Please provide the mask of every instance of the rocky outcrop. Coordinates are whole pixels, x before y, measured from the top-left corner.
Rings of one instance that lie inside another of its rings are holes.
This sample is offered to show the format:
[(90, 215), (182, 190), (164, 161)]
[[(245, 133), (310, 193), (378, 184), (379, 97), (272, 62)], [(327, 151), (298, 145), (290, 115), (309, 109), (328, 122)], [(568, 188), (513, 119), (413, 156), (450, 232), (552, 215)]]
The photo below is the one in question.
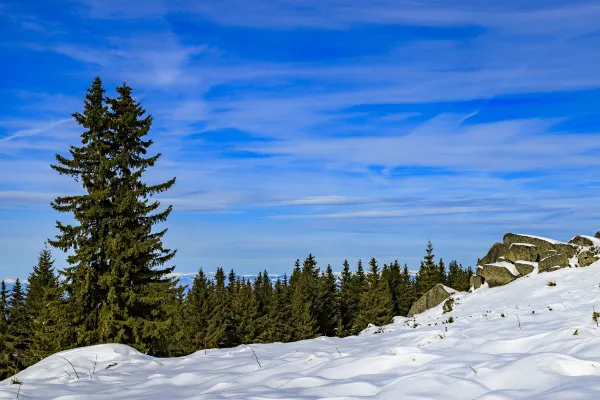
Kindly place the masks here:
[(513, 264), (505, 261), (503, 262), (499, 262), (492, 264), (486, 264), (478, 267), (476, 274), (481, 277), (487, 282), (489, 287), (502, 286), (516, 279), (520, 275)]
[(560, 268), (589, 266), (596, 261), (600, 260), (600, 230), (595, 236), (577, 235), (566, 243), (537, 236), (520, 234), (508, 233), (504, 235), (502, 243), (495, 243), (478, 265), (476, 276), (471, 278), (471, 286), (475, 289), (480, 288), (484, 281), (491, 287), (504, 285), (523, 276), (533, 273), (552, 271)]
[(524, 243), (512, 243), (508, 249), (508, 253), (506, 258), (513, 263), (520, 260), (532, 262), (536, 262), (539, 261), (539, 252), (536, 246), (532, 244)]
[(538, 263), (536, 262), (517, 261), (514, 263), (515, 267), (521, 276), (524, 276), (529, 274), (534, 271), (537, 266), (538, 268)]
[(578, 246), (572, 244), (566, 243), (558, 243), (553, 246), (553, 250), (555, 250), (558, 254), (562, 254), (566, 256), (568, 259), (572, 258), (578, 254), (581, 250), (582, 249)]
[(589, 250), (583, 250), (578, 256), (578, 262), (580, 267), (586, 267), (599, 260), (600, 258), (591, 251)]
[(539, 262), (539, 272), (545, 272), (553, 270), (562, 268), (569, 267), (569, 258), (564, 254), (555, 254), (544, 258)]
[(488, 252), (479, 262), (480, 265), (489, 264), (499, 261), (501, 257), (505, 257), (508, 253), (508, 248), (505, 244), (501, 243), (494, 243), (491, 248)]
[(550, 239), (529, 235), (506, 233), (503, 238), (504, 244), (509, 246), (515, 243), (523, 243), (533, 245), (540, 251), (544, 251), (549, 250), (553, 248), (553, 244), (557, 244), (562, 243), (551, 239)]
[(454, 300), (452, 297), (449, 297), (443, 304), (442, 310), (443, 308), (443, 313), (447, 313), (452, 311), (453, 310)]
[(484, 284), (484, 279), (480, 276), (476, 275), (472, 275), (470, 279), (470, 286), (475, 289), (477, 289), (482, 286), (483, 282)]
[(598, 238), (581, 235), (576, 235), (578, 236), (573, 237), (568, 243), (574, 244), (578, 246), (587, 247), (595, 246), (594, 239), (598, 240), (596, 239)]
[(412, 306), (408, 313), (408, 317), (412, 317), (417, 314), (419, 314), (437, 306), (450, 297), (456, 291), (448, 287), (441, 284), (437, 284), (431, 289), (418, 299)]

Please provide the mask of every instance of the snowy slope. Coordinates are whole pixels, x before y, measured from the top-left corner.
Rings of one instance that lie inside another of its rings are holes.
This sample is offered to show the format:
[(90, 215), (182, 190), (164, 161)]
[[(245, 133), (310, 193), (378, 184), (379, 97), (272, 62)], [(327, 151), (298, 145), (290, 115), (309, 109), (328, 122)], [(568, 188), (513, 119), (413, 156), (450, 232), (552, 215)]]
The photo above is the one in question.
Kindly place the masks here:
[[(101, 345), (64, 352), (59, 354), (72, 362), (80, 375), (77, 380), (68, 362), (54, 355), (16, 375), (22, 383), (19, 399), (299, 399), (333, 398), (340, 399), (376, 398), (383, 399), (544, 399), (571, 400), (600, 398), (600, 331), (592, 320), (593, 306), (600, 311), (600, 261), (589, 267), (565, 269), (522, 278), (502, 287), (480, 289), (470, 294), (457, 292), (454, 311), (443, 315), (440, 306), (416, 317), (416, 329), (410, 319), (398, 318), (381, 333), (341, 339), (323, 338), (288, 344), (252, 345), (263, 368), (258, 366), (250, 348), (211, 350), (176, 359), (155, 359), (120, 345)], [(15, 399), (18, 387), (8, 380), (0, 383), (0, 399)], [(89, 372), (97, 355), (96, 374), (90, 379)], [(454, 323), (443, 324), (451, 314)], [(118, 363), (109, 370), (104, 368), (111, 363)], [(557, 286), (547, 286), (548, 281), (555, 281)]]

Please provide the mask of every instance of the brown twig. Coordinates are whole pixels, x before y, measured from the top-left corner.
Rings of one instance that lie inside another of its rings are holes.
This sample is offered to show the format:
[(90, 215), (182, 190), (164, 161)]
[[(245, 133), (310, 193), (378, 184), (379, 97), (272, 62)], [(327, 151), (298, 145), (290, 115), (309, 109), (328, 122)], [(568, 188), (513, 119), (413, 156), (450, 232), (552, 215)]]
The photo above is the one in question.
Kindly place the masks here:
[(71, 366), (73, 370), (74, 371), (77, 378), (78, 380), (79, 378), (78, 374), (73, 365), (69, 360), (64, 357), (57, 355), (57, 357), (61, 358), (67, 361)]
[(248, 346), (252, 351), (260, 368), (262, 368), (261, 364), (260, 363), (256, 354), (251, 346)]
[(519, 316), (517, 315), (519, 329), (521, 329), (521, 326)]
[(97, 363), (97, 356), (96, 354), (93, 370), (91, 376), (92, 379), (93, 377), (93, 376), (95, 373), (95, 371)]
[(338, 348), (336, 346), (336, 350), (337, 350), (339, 355), (341, 356), (341, 354)]

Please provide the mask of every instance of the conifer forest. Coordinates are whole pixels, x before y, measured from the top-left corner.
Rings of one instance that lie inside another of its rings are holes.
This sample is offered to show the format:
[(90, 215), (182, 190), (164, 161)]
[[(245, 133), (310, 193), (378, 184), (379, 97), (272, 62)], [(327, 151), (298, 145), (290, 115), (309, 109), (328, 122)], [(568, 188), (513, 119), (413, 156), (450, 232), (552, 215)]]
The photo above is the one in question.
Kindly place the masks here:
[[(417, 273), (412, 277), (408, 266), (397, 261), (381, 265), (375, 257), (352, 265), (347, 261), (338, 266), (320, 265), (312, 254), (290, 263), (291, 274), (272, 280), (267, 271), (259, 272), (255, 280), (250, 280), (219, 267), (214, 274), (199, 269), (190, 288), (183, 287), (171, 274), (176, 267), (170, 264), (177, 251), (162, 246), (167, 229), (157, 229), (157, 225), (167, 220), (173, 207), (160, 204), (154, 197), (169, 190), (175, 183), (176, 177), (150, 186), (144, 179), (146, 171), (160, 162), (161, 154), (152, 148), (153, 142), (147, 137), (153, 122), (126, 83), (116, 88), (116, 97), (107, 97), (100, 78), (95, 78), (86, 95), (82, 113), (74, 113), (73, 117), (81, 128), (81, 143), (64, 150), (49, 167), (64, 178), (74, 180), (82, 187), (80, 192), (57, 197), (50, 205), (57, 212), (56, 235), (40, 245), (38, 259), (25, 284), (17, 280), (9, 291), (4, 281), (0, 288), (0, 381), (58, 351), (103, 343), (123, 343), (152, 356), (175, 357), (193, 353), (206, 348), (229, 347), (252, 343), (289, 342), (323, 336), (343, 337), (358, 334), (370, 324), (379, 326), (390, 323), (394, 316), (406, 316), (413, 302), (439, 282), (460, 291), (467, 291), (472, 270), (453, 261), (447, 263), (435, 257), (433, 245), (428, 243)], [(67, 252), (67, 264), (60, 268), (54, 265), (53, 252)]]

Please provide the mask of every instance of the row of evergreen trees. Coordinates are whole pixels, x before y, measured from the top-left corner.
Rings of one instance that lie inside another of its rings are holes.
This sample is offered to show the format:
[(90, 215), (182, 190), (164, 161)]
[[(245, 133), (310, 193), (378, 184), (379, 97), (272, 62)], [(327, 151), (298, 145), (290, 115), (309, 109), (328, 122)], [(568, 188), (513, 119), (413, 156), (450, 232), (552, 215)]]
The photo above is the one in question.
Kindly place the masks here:
[[(393, 316), (405, 316), (415, 300), (437, 283), (443, 283), (459, 290), (468, 290), (471, 271), (451, 261), (447, 269), (442, 259), (434, 263), (433, 246), (429, 243), (421, 267), (413, 280), (406, 264), (402, 268), (398, 261), (380, 266), (375, 258), (370, 259), (366, 272), (360, 259), (355, 272), (351, 271), (348, 261), (344, 262), (340, 277), (335, 275), (330, 264), (321, 272), (314, 255), (309, 255), (302, 264), (298, 259), (290, 278), (285, 275), (274, 282), (270, 279), (267, 271), (261, 272), (253, 282), (237, 275), (232, 269), (227, 277), (223, 269), (218, 267), (214, 278), (209, 278), (201, 268), (195, 277), (191, 288), (179, 287), (162, 298), (169, 322), (166, 331), (169, 339), (156, 354), (163, 356), (181, 356), (205, 348), (228, 347), (257, 342), (286, 342), (313, 338), (321, 335), (343, 337), (359, 333), (369, 324), (382, 325), (390, 323)], [(54, 269), (50, 250), (46, 249), (40, 252), (37, 264), (28, 278), (29, 286), (24, 288), (18, 279), (9, 294), (3, 281), (0, 290), (0, 379), (6, 378), (56, 352), (77, 346), (73, 332), (83, 330), (77, 320), (68, 320), (68, 284), (59, 281)], [(125, 343), (143, 350), (137, 343), (121, 340)]]
[(406, 267), (402, 268), (397, 262), (381, 266), (372, 258), (366, 272), (360, 262), (354, 274), (346, 261), (340, 280), (336, 280), (330, 265), (322, 272), (312, 254), (302, 264), (298, 261), (290, 277), (272, 283), (264, 271), (254, 283), (237, 277), (232, 270), (228, 280), (221, 268), (211, 280), (200, 270), (188, 294), (170, 275), (175, 266), (164, 266), (175, 256), (175, 251), (163, 247), (162, 239), (167, 229), (157, 230), (156, 225), (167, 220), (172, 206), (159, 211), (160, 203), (152, 197), (168, 190), (175, 182), (175, 178), (151, 186), (144, 182), (144, 173), (156, 164), (161, 154), (148, 155), (152, 141), (146, 138), (152, 124), (152, 118), (133, 97), (131, 88), (126, 83), (116, 88), (117, 97), (107, 97), (100, 78), (96, 78), (87, 92), (82, 113), (72, 115), (83, 131), (80, 146), (70, 146), (68, 156), (56, 155), (55, 171), (73, 179), (81, 185), (81, 191), (76, 194), (56, 198), (51, 205), (55, 211), (70, 214), (69, 223), (57, 222), (58, 235), (47, 244), (68, 254), (66, 267), (55, 273), (50, 249), (43, 249), (25, 290), (17, 281), (9, 295), (4, 284), (0, 288), (0, 378), (6, 377), (60, 350), (103, 343), (124, 343), (150, 355), (173, 356), (190, 353), (206, 347), (233, 346), (242, 343), (298, 340), (323, 335), (344, 336), (357, 333), (371, 323), (379, 325), (388, 323), (393, 315), (405, 315), (414, 300), (439, 281), (460, 290), (467, 289), (470, 272), (451, 262), (447, 271), (442, 261), (435, 262), (431, 243), (416, 279), (411, 280)]

